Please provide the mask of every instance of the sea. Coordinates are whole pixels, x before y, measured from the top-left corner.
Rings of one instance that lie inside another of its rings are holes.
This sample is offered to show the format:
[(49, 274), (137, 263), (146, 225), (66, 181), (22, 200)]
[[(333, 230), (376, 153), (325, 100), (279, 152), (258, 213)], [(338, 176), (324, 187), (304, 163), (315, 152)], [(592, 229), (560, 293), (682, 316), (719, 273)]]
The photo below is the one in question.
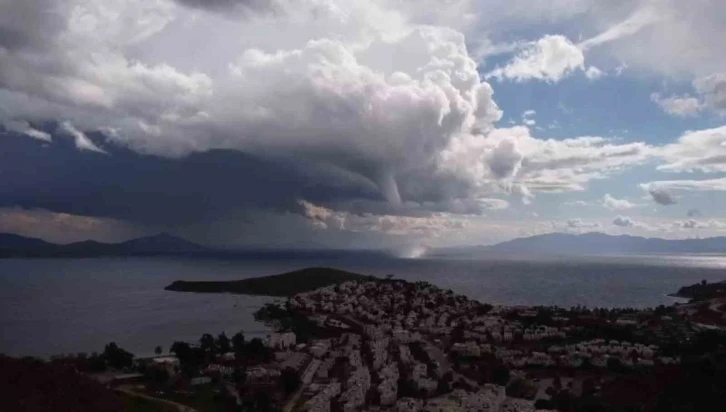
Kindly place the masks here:
[(58, 354), (102, 351), (105, 344), (112, 341), (139, 356), (151, 355), (157, 345), (167, 350), (175, 340), (196, 341), (204, 333), (231, 335), (242, 330), (248, 338), (265, 336), (269, 331), (264, 325), (254, 320), (253, 312), (265, 303), (276, 301), (272, 297), (220, 294), (200, 294), (165, 291), (164, 287), (176, 280), (231, 280), (270, 275), (308, 267), (329, 267), (378, 276), (389, 275), (411, 281), (426, 281), (483, 302), (499, 305), (540, 305), (642, 308), (674, 303), (677, 299), (667, 296), (683, 286), (706, 280), (710, 282), (726, 280), (726, 256), (709, 255), (665, 256), (622, 256), (523, 258), (428, 258), (406, 259), (366, 254), (361, 256), (342, 256), (224, 259), (136, 257), (69, 259), (0, 259), (0, 353), (15, 356), (47, 357)]

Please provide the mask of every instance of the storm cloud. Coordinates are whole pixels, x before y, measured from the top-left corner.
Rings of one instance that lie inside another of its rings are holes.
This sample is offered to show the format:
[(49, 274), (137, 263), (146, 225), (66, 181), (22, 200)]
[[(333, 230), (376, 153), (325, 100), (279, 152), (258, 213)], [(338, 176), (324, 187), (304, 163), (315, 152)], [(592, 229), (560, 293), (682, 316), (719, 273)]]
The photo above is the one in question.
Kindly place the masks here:
[[(526, 126), (504, 127), (494, 88), (481, 73), (488, 62), (481, 59), (474, 21), (497, 28), (516, 14), (531, 23), (545, 6), (524, 0), (512, 3), (514, 14), (486, 2), (491, 13), (478, 13), (478, 6), (468, 1), (244, 0), (30, 0), (0, 2), (0, 207), (14, 207), (129, 222), (136, 227), (188, 230), (203, 236), (205, 227), (227, 230), (228, 222), (258, 221), (283, 234), (285, 226), (304, 228), (299, 233), (335, 232), (337, 242), (345, 232), (432, 237), (469, 228), (466, 222), (521, 207), (535, 207), (538, 200), (566, 192), (584, 192), (593, 181), (602, 181), (657, 159), (663, 171), (723, 172), (723, 129), (689, 132), (669, 145), (610, 137), (607, 133), (584, 135), (542, 128), (547, 115), (538, 108), (538, 122), (527, 116)], [(551, 86), (577, 71), (594, 78), (604, 74), (585, 64), (586, 54), (625, 35), (621, 24), (579, 45), (559, 34), (511, 46), (513, 61), (500, 70), (499, 77), (545, 80)], [(694, 83), (704, 101), (720, 108), (723, 77), (713, 76)], [(602, 203), (613, 211), (635, 207), (614, 189)], [(571, 12), (564, 1), (545, 8), (554, 21)], [(657, 187), (651, 194), (661, 205), (676, 202), (659, 191), (688, 190)], [(589, 223), (573, 220), (570, 229), (585, 229)]]
[(657, 204), (666, 206), (676, 204), (677, 202), (676, 198), (670, 193), (664, 189), (655, 187), (648, 189), (648, 192), (652, 198)]

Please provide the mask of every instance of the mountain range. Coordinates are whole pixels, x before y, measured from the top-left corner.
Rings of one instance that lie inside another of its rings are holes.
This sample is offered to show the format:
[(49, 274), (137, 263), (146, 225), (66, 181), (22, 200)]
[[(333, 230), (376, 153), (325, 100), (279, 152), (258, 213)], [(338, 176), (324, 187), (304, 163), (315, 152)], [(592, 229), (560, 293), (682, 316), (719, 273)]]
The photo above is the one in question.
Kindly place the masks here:
[(726, 237), (715, 237), (699, 239), (673, 239), (653, 238), (625, 235), (611, 235), (595, 232), (581, 234), (559, 233), (551, 233), (516, 239), (489, 246), (475, 246), (446, 249), (443, 254), (465, 255), (469, 254), (500, 255), (585, 255), (610, 254), (672, 254), (695, 253), (726, 253)]
[[(699, 239), (682, 239), (678, 240), (621, 235), (617, 236), (595, 232), (582, 234), (552, 233), (516, 239), (489, 246), (473, 246), (433, 249), (426, 255), (433, 256), (459, 256), (574, 255), (623, 254), (671, 254), (694, 253), (726, 253), (726, 237), (715, 237)], [(246, 256), (274, 258), (286, 258), (310, 255), (316, 257), (334, 256), (345, 251), (322, 250), (276, 250), (272, 249), (246, 250), (218, 249), (201, 245), (167, 233), (133, 239), (118, 243), (104, 243), (91, 240), (67, 244), (55, 244), (40, 239), (21, 236), (14, 234), (0, 233), (0, 258), (17, 257), (83, 257), (106, 256), (145, 256), (162, 255), (222, 257)], [(375, 251), (360, 251), (356, 253), (367, 256)]]
[(25, 237), (14, 234), (0, 234), (0, 257), (56, 257), (121, 256), (146, 255), (186, 255), (206, 252), (212, 250), (182, 238), (165, 233), (161, 233), (152, 236), (137, 238), (118, 243), (104, 243), (91, 240), (66, 244), (54, 244), (40, 239)]

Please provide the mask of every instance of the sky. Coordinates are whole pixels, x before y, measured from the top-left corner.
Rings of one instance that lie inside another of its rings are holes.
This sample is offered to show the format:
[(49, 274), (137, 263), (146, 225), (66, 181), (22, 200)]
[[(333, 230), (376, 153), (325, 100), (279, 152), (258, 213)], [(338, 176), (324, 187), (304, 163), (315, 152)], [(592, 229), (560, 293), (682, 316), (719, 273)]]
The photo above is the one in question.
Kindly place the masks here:
[(518, 237), (554, 232), (601, 232), (676, 239), (726, 235), (726, 5), (720, 0), (509, 0), (104, 0), (0, 0), (0, 230), (64, 243), (88, 239), (113, 242), (165, 230), (204, 244), (227, 247), (364, 248), (490, 244)]

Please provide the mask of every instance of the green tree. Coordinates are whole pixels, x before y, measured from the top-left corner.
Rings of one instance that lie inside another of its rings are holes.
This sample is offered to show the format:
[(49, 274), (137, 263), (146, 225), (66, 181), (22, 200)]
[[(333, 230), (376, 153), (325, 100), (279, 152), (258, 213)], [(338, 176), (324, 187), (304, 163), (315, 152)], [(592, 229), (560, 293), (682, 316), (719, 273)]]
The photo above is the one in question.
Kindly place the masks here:
[(266, 348), (264, 345), (263, 341), (259, 338), (253, 338), (249, 343), (247, 346), (247, 349), (251, 355), (256, 356), (262, 356), (266, 350)]
[(510, 377), (510, 373), (509, 369), (502, 365), (503, 366), (498, 366), (493, 370), (492, 375), (492, 382), (498, 385), (505, 386), (509, 383)]
[(232, 376), (233, 381), (237, 383), (238, 384), (242, 384), (246, 383), (247, 377), (247, 372), (246, 367), (242, 366), (243, 367), (235, 366)]
[(191, 351), (191, 347), (188, 343), (180, 341), (176, 341), (171, 345), (170, 350), (170, 352), (175, 354), (175, 355), (181, 359), (181, 357), (190, 353)]
[(619, 373), (623, 373), (625, 369), (620, 359), (613, 357), (612, 357), (607, 360), (607, 365), (608, 369), (614, 372)]
[(226, 353), (231, 351), (231, 344), (230, 340), (223, 331), (218, 337), (216, 342), (217, 346), (218, 349), (220, 353)]
[(265, 391), (258, 391), (255, 395), (256, 410), (263, 412), (267, 412), (272, 410), (271, 403), (270, 394)]
[(151, 386), (155, 388), (159, 388), (163, 386), (169, 379), (169, 373), (165, 369), (157, 367), (151, 367), (146, 370), (145, 375), (146, 380)]
[(107, 364), (113, 368), (118, 369), (127, 368), (132, 366), (133, 362), (133, 354), (123, 349), (119, 348), (115, 342), (111, 342), (105, 346), (103, 354), (101, 355)]
[(105, 371), (107, 367), (103, 357), (96, 352), (93, 352), (89, 357), (87, 363), (89, 372), (101, 372)]
[(445, 379), (441, 379), (438, 383), (437, 388), (437, 392), (440, 394), (445, 394), (451, 392), (451, 386), (450, 382), (446, 381)]
[(245, 351), (245, 338), (243, 332), (238, 332), (232, 337), (231, 341), (233, 350), (237, 359), (241, 358)]
[(199, 341), (200, 343), (200, 347), (203, 351), (208, 352), (214, 352), (215, 350), (215, 338), (210, 334), (206, 333), (204, 334), (203, 334)]
[(175, 341), (170, 348), (170, 352), (175, 354), (179, 360), (182, 366), (193, 362), (194, 355), (191, 347), (188, 343), (180, 341)]
[(161, 355), (163, 352), (163, 350), (161, 346), (156, 346), (155, 350), (154, 351), (156, 355)]
[(280, 380), (284, 391), (289, 394), (297, 390), (300, 386), (301, 381), (298, 372), (294, 369), (290, 367), (286, 367), (286, 368), (282, 370)]

